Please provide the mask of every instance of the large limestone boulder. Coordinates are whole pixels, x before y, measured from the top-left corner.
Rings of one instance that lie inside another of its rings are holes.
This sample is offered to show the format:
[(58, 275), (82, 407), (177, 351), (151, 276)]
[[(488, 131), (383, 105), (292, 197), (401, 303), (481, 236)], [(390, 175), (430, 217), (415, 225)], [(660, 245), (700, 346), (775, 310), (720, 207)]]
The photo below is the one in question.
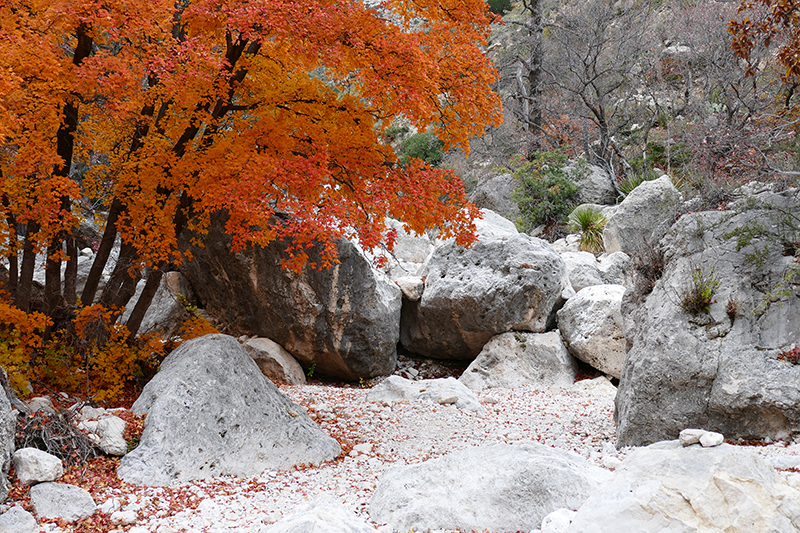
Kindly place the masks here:
[[(11, 465), (11, 459), (15, 449), (15, 439), (16, 417), (15, 413), (12, 409), (11, 401), (6, 394), (4, 389), (0, 387), (0, 502), (4, 501), (7, 497), (9, 491), (8, 472)], [(0, 379), (7, 385), (8, 379), (5, 370), (0, 366)]]
[(506, 173), (481, 181), (469, 195), (469, 200), (475, 205), (480, 208), (490, 210), (510, 220), (515, 220), (519, 215), (519, 209), (517, 204), (513, 197), (514, 190), (520, 187), (519, 181), (512, 174)]
[(612, 478), (588, 499), (578, 511), (569, 529), (569, 533), (608, 533), (629, 532), (646, 533), (714, 531), (736, 533), (800, 531), (800, 492), (792, 488), (763, 460), (748, 451), (725, 444), (717, 447), (705, 448), (698, 444), (684, 448), (678, 441), (661, 442), (633, 451), (615, 471)]
[(681, 195), (666, 175), (654, 180), (644, 182), (633, 190), (608, 218), (603, 234), (605, 252), (611, 253), (621, 251), (633, 256), (658, 242), (666, 233), (674, 218), (681, 201)]
[[(229, 325), (231, 331), (272, 339), (293, 355), (304, 368), (315, 367), (315, 373), (351, 380), (389, 374), (395, 369), (401, 304), (401, 290), (374, 267), (353, 243), (344, 240), (336, 242), (339, 262), (330, 268), (319, 270), (306, 266), (299, 274), (281, 267), (281, 260), (285, 258), (286, 243), (276, 241), (264, 248), (252, 247), (235, 254), (231, 252), (231, 239), (224, 231), (224, 216), (216, 215), (207, 235), (204, 248), (188, 245), (195, 259), (182, 266), (207, 311)], [(312, 261), (318, 256), (313, 249), (310, 254)]]
[(543, 332), (553, 323), (554, 312), (561, 303), (569, 284), (563, 259), (545, 242), (527, 235), (509, 232), (482, 233), (472, 248), (466, 249), (451, 242), (436, 248), (421, 272), (425, 279), (425, 288), (421, 299), (403, 306), (401, 326), (401, 341), (406, 350), (432, 358), (473, 360), (494, 335), (514, 330), (520, 331)]
[(583, 159), (576, 162), (572, 162), (564, 169), (570, 178), (579, 188), (579, 193), (578, 198), (580, 203), (591, 203), (603, 205), (614, 204), (618, 195), (617, 191), (611, 178), (607, 172), (600, 167), (586, 163)]
[(544, 333), (508, 332), (494, 337), (485, 345), (480, 353), (459, 378), (459, 381), (475, 392), (492, 387), (512, 388), (532, 384), (548, 387), (567, 387), (573, 384), (578, 370), (576, 361), (568, 352), (558, 331)]
[(578, 291), (557, 313), (559, 329), (567, 343), (570, 353), (582, 361), (603, 372), (616, 378), (620, 377), (624, 363), (627, 349), (621, 310), (621, 304), (626, 288), (620, 285), (594, 285)]
[[(404, 223), (395, 219), (387, 218), (385, 222), (388, 230), (396, 232), (396, 239), (394, 247), (391, 253), (381, 252), (375, 255), (382, 255), (386, 263), (381, 269), (393, 282), (404, 277), (416, 276), (427, 258), (433, 250), (435, 245), (435, 238), (427, 233), (420, 235), (409, 231)], [(364, 252), (371, 261), (375, 257), (368, 252)]]
[(92, 515), (96, 509), (96, 505), (89, 492), (82, 488), (73, 485), (51, 482), (45, 482), (33, 486), (30, 490), (30, 500), (39, 518), (61, 519), (67, 522), (74, 522)]
[(165, 485), (221, 475), (253, 476), (267, 470), (287, 469), (299, 463), (316, 464), (332, 459), (341, 452), (338, 443), (322, 431), (301, 408), (286, 398), (260, 371), (256, 364), (236, 340), (226, 335), (214, 334), (187, 341), (165, 359), (158, 374), (145, 387), (132, 409), (135, 413), (147, 415), (139, 446), (122, 458), (118, 473), (119, 477), (127, 482), (140, 485)]
[[(751, 198), (751, 202), (761, 202), (761, 208), (724, 212), (717, 211), (688, 214), (681, 217), (661, 243), (667, 262), (662, 276), (645, 300), (632, 292), (625, 296), (622, 309), (629, 348), (616, 399), (617, 445), (644, 445), (677, 437), (682, 428), (699, 428), (719, 432), (730, 438), (789, 439), (800, 434), (800, 367), (777, 357), (795, 346), (800, 338), (800, 303), (796, 285), (785, 286), (789, 293), (766, 306), (767, 295), (779, 292), (776, 287), (788, 273), (796, 272), (799, 264), (782, 243), (760, 238), (737, 250), (737, 238), (730, 233), (756, 227), (779, 229), (777, 222), (786, 212), (800, 217), (800, 204), (796, 188), (781, 193)], [(693, 316), (681, 307), (682, 296), (692, 287), (692, 279), (698, 269), (718, 282), (709, 311)], [(748, 260), (754, 253), (763, 254), (761, 263)], [(783, 210), (767, 209), (764, 201)]]
[(590, 495), (610, 478), (610, 473), (569, 452), (531, 442), (468, 448), (420, 464), (390, 468), (384, 473), (370, 502), (370, 520), (390, 525), (392, 531), (426, 531), (430, 529), (459, 529), (463, 531), (528, 531), (538, 527), (545, 516), (560, 508), (578, 509)]

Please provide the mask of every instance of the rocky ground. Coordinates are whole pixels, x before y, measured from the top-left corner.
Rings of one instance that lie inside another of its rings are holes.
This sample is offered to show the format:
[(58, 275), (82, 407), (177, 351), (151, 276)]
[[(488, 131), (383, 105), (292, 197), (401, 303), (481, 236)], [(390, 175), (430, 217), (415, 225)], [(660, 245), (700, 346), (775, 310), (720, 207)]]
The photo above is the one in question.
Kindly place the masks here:
[[(88, 488), (103, 512), (76, 526), (60, 525), (60, 531), (118, 531), (170, 533), (179, 532), (258, 532), (320, 495), (326, 494), (343, 503), (357, 515), (369, 523), (368, 504), (381, 474), (391, 466), (418, 463), (465, 447), (529, 440), (572, 451), (604, 468), (614, 469), (631, 449), (616, 450), (613, 414), (613, 387), (606, 379), (581, 380), (569, 388), (544, 389), (531, 387), (487, 390), (478, 395), (490, 413), (483, 417), (431, 402), (389, 403), (368, 403), (365, 397), (372, 383), (350, 386), (318, 382), (304, 386), (281, 385), (280, 389), (294, 401), (304, 407), (319, 424), (342, 444), (344, 453), (333, 462), (278, 472), (266, 472), (259, 477), (248, 479), (226, 478), (167, 488), (145, 488), (126, 485), (114, 480), (100, 481), (85, 472), (83, 482), (74, 470), (70, 481)], [(415, 373), (421, 378), (450, 376), (459, 369), (401, 359), (399, 374)], [(800, 453), (800, 445), (779, 443), (749, 447), (777, 464)], [(46, 531), (59, 531), (59, 524), (45, 524)], [(110, 476), (115, 462), (104, 463)], [(388, 533), (389, 528), (373, 523), (380, 530)]]

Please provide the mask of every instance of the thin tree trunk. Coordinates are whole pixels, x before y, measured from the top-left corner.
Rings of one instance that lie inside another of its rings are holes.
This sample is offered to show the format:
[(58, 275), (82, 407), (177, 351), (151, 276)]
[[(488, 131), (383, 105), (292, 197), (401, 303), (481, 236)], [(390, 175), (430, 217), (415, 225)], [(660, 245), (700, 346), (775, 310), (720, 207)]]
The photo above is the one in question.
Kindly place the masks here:
[(164, 272), (160, 267), (150, 270), (147, 280), (134, 308), (125, 325), (129, 331), (128, 342), (134, 341), (143, 321), (145, 315), (150, 306), (155, 295), (160, 285)]
[(12, 303), (16, 300), (16, 296), (18, 288), (19, 276), (19, 271), (16, 228), (16, 219), (10, 210), (10, 203), (7, 196), (3, 194), (2, 199), (2, 204), (6, 213), (6, 221), (8, 228), (8, 239), (9, 237), (7, 258), (9, 265), (9, 277), (6, 289), (10, 294)]
[(26, 235), (23, 247), (23, 256), (17, 293), (16, 298), (16, 304), (19, 309), (25, 312), (29, 312), (30, 308), (32, 291), (33, 279), (36, 257), (32, 235), (38, 231), (38, 225), (33, 222), (28, 222), (26, 230)]
[(123, 243), (120, 248), (120, 252), (117, 262), (109, 280), (104, 289), (99, 302), (105, 307), (122, 307), (126, 305), (134, 293), (136, 283), (139, 277), (137, 274), (139, 267), (133, 268), (137, 258), (136, 251), (132, 244)]
[(122, 211), (122, 203), (115, 197), (109, 209), (105, 229), (98, 249), (95, 254), (90, 271), (82, 292), (81, 298), (83, 305), (92, 305), (95, 299), (100, 280), (113, 248), (117, 236), (116, 223), (119, 215)]

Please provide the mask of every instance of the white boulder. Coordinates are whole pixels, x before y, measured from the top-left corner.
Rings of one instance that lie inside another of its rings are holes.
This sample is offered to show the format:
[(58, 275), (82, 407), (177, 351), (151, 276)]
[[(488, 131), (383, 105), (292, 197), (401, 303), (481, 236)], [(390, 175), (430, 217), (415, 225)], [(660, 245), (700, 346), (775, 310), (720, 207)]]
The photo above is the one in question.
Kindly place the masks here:
[(632, 452), (615, 471), (611, 480), (589, 498), (579, 510), (569, 529), (569, 533), (613, 533), (634, 531), (638, 533), (716, 531), (731, 533), (774, 532), (794, 532), (800, 530), (800, 492), (790, 487), (765, 461), (748, 451), (725, 444), (716, 447), (684, 446), (676, 440), (659, 442)]
[(510, 332), (493, 337), (483, 348), (478, 356), (461, 375), (459, 381), (475, 392), (485, 388), (496, 387), (512, 388), (534, 383), (545, 387), (556, 386), (566, 387), (572, 385), (578, 370), (576, 361), (568, 352), (558, 331), (544, 333)]
[(256, 363), (263, 374), (274, 382), (296, 385), (303, 385), (307, 383), (305, 374), (302, 367), (294, 357), (280, 345), (270, 339), (262, 337), (248, 339), (244, 344), (244, 348)]
[(621, 310), (621, 302), (626, 289), (620, 285), (596, 285), (581, 290), (558, 311), (558, 326), (566, 341), (570, 351), (574, 356), (601, 371), (619, 379), (623, 368), (627, 348)]
[(390, 468), (382, 475), (369, 506), (370, 518), (375, 522), (388, 524), (392, 531), (425, 531), (429, 529), (446, 529), (504, 531), (529, 531), (540, 526), (543, 518), (559, 508), (578, 509), (591, 493), (602, 487), (610, 477), (610, 473), (569, 452), (531, 442), (467, 448), (420, 464)]

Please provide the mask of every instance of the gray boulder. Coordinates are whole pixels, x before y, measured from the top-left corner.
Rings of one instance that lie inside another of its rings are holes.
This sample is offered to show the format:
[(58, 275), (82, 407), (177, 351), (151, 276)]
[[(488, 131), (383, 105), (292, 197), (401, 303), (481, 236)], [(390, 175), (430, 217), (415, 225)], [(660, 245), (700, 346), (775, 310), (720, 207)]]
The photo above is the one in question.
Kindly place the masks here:
[(574, 182), (579, 188), (579, 193), (578, 198), (580, 203), (590, 203), (604, 205), (615, 204), (618, 194), (611, 177), (607, 172), (600, 167), (586, 163), (583, 159), (577, 162), (572, 162), (564, 169), (570, 180)]
[[(193, 292), (186, 278), (179, 272), (166, 272), (162, 279), (150, 306), (145, 314), (139, 331), (141, 335), (149, 333), (158, 332), (162, 337), (167, 338), (178, 335), (181, 327), (190, 316), (183, 302), (191, 302), (194, 298)], [(128, 320), (145, 286), (146, 280), (142, 279), (137, 285), (136, 291), (121, 317), (123, 323)]]
[[(0, 388), (0, 503), (7, 498), (9, 490), (8, 473), (11, 463), (12, 455), (15, 449), (16, 414), (12, 409), (11, 402), (3, 388)], [(8, 384), (8, 379), (4, 369), (0, 366), (0, 380), (3, 380), (4, 385)]]
[(40, 529), (36, 520), (31, 514), (18, 505), (15, 505), (0, 515), (0, 533), (39, 533)]
[(386, 523), (395, 531), (443, 529), (506, 531), (528, 531), (538, 527), (545, 516), (559, 508), (578, 509), (589, 496), (610, 478), (610, 473), (569, 452), (530, 442), (463, 449), (420, 464), (390, 468), (382, 475), (369, 506), (370, 519), (379, 523)]
[(800, 532), (800, 492), (792, 488), (762, 459), (748, 451), (726, 444), (711, 448), (694, 445), (684, 448), (677, 440), (658, 443), (633, 451), (614, 472), (613, 477), (588, 499), (578, 511), (569, 529), (569, 533), (615, 533), (623, 531), (642, 533), (715, 531), (735, 533), (770, 532)]
[(474, 190), (470, 193), (468, 199), (477, 207), (490, 210), (510, 220), (515, 220), (519, 215), (519, 209), (517, 204), (513, 197), (514, 190), (520, 187), (520, 182), (511, 174), (507, 173), (491, 177), (478, 183)]
[(485, 343), (495, 335), (512, 330), (542, 332), (553, 324), (554, 312), (563, 301), (563, 295), (569, 286), (564, 262), (545, 241), (522, 234), (508, 232), (505, 236), (483, 237), (468, 250), (451, 242), (436, 248), (421, 272), (425, 279), (425, 289), (421, 299), (403, 306), (400, 335), (403, 346), (409, 351), (432, 358), (472, 360), (476, 357)]
[[(269, 338), (281, 345), (297, 359), (305, 369), (315, 364), (315, 373), (356, 381), (390, 373), (395, 369), (401, 304), (401, 290), (373, 267), (371, 263), (353, 243), (343, 240), (336, 243), (339, 262), (330, 268), (318, 270), (306, 265), (299, 273), (281, 267), (281, 260), (286, 258), (286, 242), (274, 242), (265, 248), (249, 247), (235, 254), (231, 252), (231, 239), (224, 231), (224, 216), (214, 215), (203, 249), (186, 243), (194, 257), (182, 267), (206, 310), (213, 316), (229, 325), (230, 330), (253, 336)], [(310, 250), (310, 261), (320, 260), (318, 250)]]
[(599, 268), (601, 276), (605, 284), (611, 284), (622, 285), (630, 288), (633, 284), (633, 276), (632, 261), (630, 256), (623, 252), (614, 252), (609, 254), (605, 254), (599, 258)]
[(578, 292), (585, 287), (604, 284), (605, 281), (599, 267), (599, 264), (595, 255), (589, 252), (581, 251), (576, 252), (565, 252), (560, 254), (566, 266), (568, 277), (574, 291)]
[(625, 360), (627, 347), (621, 310), (621, 304), (626, 288), (620, 285), (595, 285), (581, 290), (566, 303), (557, 313), (559, 329), (567, 343), (570, 353), (580, 360), (609, 375), (619, 379)]
[(681, 201), (681, 195), (666, 175), (654, 180), (645, 182), (634, 189), (608, 218), (603, 234), (605, 252), (611, 253), (621, 251), (631, 255), (635, 255), (658, 242), (667, 232), (674, 218)]
[(295, 358), (281, 346), (270, 339), (264, 338), (253, 338), (246, 341), (243, 345), (247, 352), (254, 360), (263, 374), (274, 382), (285, 383), (295, 385), (303, 385), (307, 383), (305, 374), (302, 368)]
[(443, 405), (451, 405), (463, 410), (473, 412), (481, 416), (486, 415), (486, 410), (481, 404), (478, 398), (465, 386), (453, 377), (437, 379), (429, 379), (412, 381), (393, 374), (371, 389), (367, 394), (365, 400), (371, 402), (426, 401), (433, 402)]
[[(395, 230), (397, 237), (392, 253), (379, 252), (385, 258), (386, 263), (382, 270), (393, 282), (405, 276), (416, 276), (424, 262), (433, 250), (435, 245), (435, 239), (430, 235), (426, 234), (418, 235), (407, 230), (406, 225), (402, 222), (388, 217), (385, 222), (388, 230)], [(371, 261), (373, 257), (369, 252), (364, 252)]]
[(132, 409), (135, 413), (147, 415), (139, 446), (122, 458), (118, 473), (119, 477), (127, 482), (139, 485), (166, 485), (221, 475), (253, 476), (267, 470), (287, 469), (300, 463), (317, 464), (336, 457), (341, 451), (337, 442), (322, 431), (300, 407), (290, 401), (261, 373), (256, 364), (236, 340), (229, 336), (214, 334), (185, 342), (165, 359), (158, 374), (146, 385)]
[(42, 482), (54, 481), (63, 475), (64, 471), (61, 459), (46, 452), (38, 449), (29, 447), (16, 450), (13, 455), (13, 463), (15, 468), (16, 476), (21, 485), (26, 486), (30, 486)]
[(558, 331), (544, 333), (510, 332), (493, 337), (483, 348), (481, 352), (460, 377), (459, 381), (475, 392), (492, 387), (513, 388), (530, 384), (540, 385), (546, 387), (554, 386), (567, 387), (573, 384), (578, 370), (576, 361), (568, 352)]
[(88, 491), (77, 486), (52, 482), (45, 482), (32, 486), (30, 490), (30, 500), (35, 510), (36, 515), (40, 518), (59, 518), (67, 522), (73, 522), (91, 516), (96, 511), (96, 505)]
[[(788, 273), (797, 271), (798, 265), (780, 242), (762, 238), (738, 249), (737, 239), (730, 234), (743, 228), (777, 228), (775, 216), (782, 217), (784, 213), (762, 207), (738, 212), (708, 212), (688, 214), (680, 218), (662, 242), (666, 263), (662, 277), (644, 300), (631, 291), (625, 298), (622, 309), (629, 348), (616, 399), (617, 446), (642, 445), (677, 437), (683, 428), (699, 428), (722, 433), (728, 438), (789, 439), (800, 434), (800, 367), (778, 359), (779, 355), (796, 345), (800, 336), (800, 299), (795, 286), (788, 286), (790, 296), (781, 296), (769, 306), (764, 302)], [(709, 311), (693, 316), (681, 307), (682, 296), (691, 291), (697, 268), (718, 282)], [(768, 197), (769, 201), (787, 213), (800, 214), (797, 189)], [(747, 260), (756, 252), (764, 255), (761, 263)]]
[(377, 530), (358, 517), (341, 503), (329, 496), (324, 495), (317, 498), (312, 502), (301, 506), (297, 511), (266, 528), (263, 533), (373, 533)]

